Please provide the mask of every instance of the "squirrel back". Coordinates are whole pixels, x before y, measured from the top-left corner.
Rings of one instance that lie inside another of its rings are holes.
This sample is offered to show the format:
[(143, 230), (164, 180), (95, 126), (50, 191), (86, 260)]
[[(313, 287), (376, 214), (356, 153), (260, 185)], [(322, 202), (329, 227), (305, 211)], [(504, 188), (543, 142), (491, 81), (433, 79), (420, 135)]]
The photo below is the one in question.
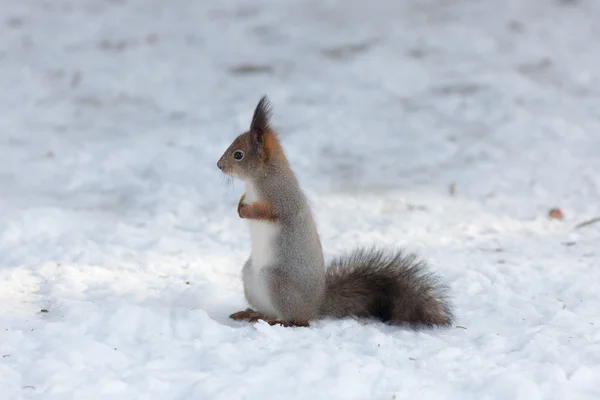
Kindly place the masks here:
[(246, 192), (238, 202), (239, 217), (249, 220), (252, 251), (242, 270), (245, 297), (252, 308), (232, 314), (231, 319), (250, 321), (262, 319), (271, 324), (306, 326), (315, 318), (373, 317), (388, 323), (416, 328), (451, 325), (453, 319), (452, 308), (446, 294), (447, 288), (432, 274), (427, 272), (425, 264), (413, 255), (406, 255), (400, 250), (390, 253), (376, 249), (359, 249), (346, 256), (335, 258), (326, 269), (321, 244), (309, 204), (285, 156), (276, 134), (270, 124), (271, 109), (265, 95), (256, 107), (249, 130), (237, 137), (216, 163), (223, 173), (246, 182)]

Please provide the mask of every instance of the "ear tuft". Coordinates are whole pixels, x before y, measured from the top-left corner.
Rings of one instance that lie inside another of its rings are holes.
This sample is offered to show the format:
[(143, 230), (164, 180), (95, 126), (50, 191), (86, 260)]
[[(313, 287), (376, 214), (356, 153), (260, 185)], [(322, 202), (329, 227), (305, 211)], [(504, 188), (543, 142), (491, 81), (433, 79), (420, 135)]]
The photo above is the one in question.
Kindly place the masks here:
[(263, 95), (255, 109), (250, 128), (251, 131), (256, 131), (261, 134), (263, 134), (270, 130), (271, 130), (270, 121), (271, 116), (272, 112), (272, 108), (270, 103), (266, 95)]

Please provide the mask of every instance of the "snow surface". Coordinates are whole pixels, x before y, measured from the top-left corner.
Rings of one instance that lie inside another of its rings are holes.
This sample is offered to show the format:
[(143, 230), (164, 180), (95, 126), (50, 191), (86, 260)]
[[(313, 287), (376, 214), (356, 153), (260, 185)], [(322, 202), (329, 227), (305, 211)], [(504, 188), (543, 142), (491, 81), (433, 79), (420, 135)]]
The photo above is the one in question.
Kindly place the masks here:
[[(576, 229), (577, 224), (600, 215), (600, 2), (593, 0), (370, 1), (182, 0), (2, 0), (0, 10), (0, 399), (130, 399), (600, 399), (600, 223)], [(215, 164), (231, 140), (247, 127), (254, 105), (265, 92), (275, 105), (274, 120), (288, 155), (313, 205), (327, 258), (359, 245), (402, 246), (426, 259), (451, 287), (460, 327), (415, 333), (369, 321), (319, 321), (306, 330), (230, 322), (228, 314), (245, 308), (239, 272), (250, 248), (248, 229), (235, 212), (243, 184), (228, 185)], [(567, 217), (562, 221), (546, 217), (551, 207), (560, 207)]]

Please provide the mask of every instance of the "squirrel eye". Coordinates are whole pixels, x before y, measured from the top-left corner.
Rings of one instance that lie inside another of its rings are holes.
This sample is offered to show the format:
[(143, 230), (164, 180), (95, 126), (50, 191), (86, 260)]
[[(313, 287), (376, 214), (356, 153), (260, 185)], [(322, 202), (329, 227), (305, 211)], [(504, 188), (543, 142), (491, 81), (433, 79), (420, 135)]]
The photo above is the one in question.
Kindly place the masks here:
[(244, 153), (240, 150), (236, 150), (233, 154), (233, 158), (239, 161), (240, 160), (242, 160), (244, 156)]

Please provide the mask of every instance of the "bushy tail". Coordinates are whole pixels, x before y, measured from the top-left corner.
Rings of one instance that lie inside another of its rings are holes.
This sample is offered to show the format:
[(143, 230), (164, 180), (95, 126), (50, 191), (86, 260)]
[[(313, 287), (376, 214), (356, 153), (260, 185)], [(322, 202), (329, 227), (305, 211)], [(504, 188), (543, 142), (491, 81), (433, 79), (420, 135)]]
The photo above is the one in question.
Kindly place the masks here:
[(450, 326), (453, 321), (452, 306), (447, 295), (447, 287), (440, 283), (439, 279), (431, 273), (426, 271), (427, 265), (412, 254), (406, 254), (402, 251), (386, 254), (383, 250), (371, 249), (359, 249), (348, 255), (337, 258), (330, 263), (326, 277), (326, 295), (320, 311), (322, 316), (340, 318), (351, 316), (358, 317), (373, 317), (385, 322), (397, 325), (405, 325), (415, 329), (438, 326)]

